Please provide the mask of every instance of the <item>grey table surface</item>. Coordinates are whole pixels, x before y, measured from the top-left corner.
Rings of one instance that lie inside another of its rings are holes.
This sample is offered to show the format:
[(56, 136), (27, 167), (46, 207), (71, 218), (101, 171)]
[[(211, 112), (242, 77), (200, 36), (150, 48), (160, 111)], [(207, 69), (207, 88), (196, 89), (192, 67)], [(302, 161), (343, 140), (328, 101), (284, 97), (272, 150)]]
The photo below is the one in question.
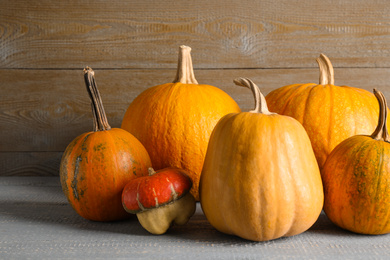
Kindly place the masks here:
[(322, 212), (316, 223), (307, 231), (294, 237), (282, 238), (265, 242), (255, 242), (220, 233), (209, 224), (199, 205), (195, 214), (185, 226), (173, 226), (166, 234), (158, 236), (152, 235), (145, 231), (135, 218), (130, 220), (104, 223), (85, 220), (76, 214), (70, 206), (62, 192), (58, 177), (0, 177), (0, 259), (184, 259), (319, 259), (390, 259), (390, 235), (372, 236), (360, 235), (345, 231), (333, 225)]

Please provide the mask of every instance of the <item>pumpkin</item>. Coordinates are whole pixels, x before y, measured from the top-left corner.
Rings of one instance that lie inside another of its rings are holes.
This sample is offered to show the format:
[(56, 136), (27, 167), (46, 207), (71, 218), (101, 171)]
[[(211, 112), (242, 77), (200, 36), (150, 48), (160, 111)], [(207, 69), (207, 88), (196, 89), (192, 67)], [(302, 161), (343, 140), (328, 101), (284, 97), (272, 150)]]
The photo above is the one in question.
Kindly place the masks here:
[(382, 93), (374, 89), (374, 93), (377, 98), (380, 105), (380, 110), (378, 124), (374, 132), (370, 135), (357, 135), (349, 138), (340, 143), (330, 154), (324, 165), (323, 172), (323, 180), (325, 197), (324, 210), (331, 221), (340, 227), (353, 232), (365, 234), (384, 234), (390, 232), (390, 197), (389, 193), (390, 187), (390, 138), (388, 134), (386, 123), (387, 119), (387, 106), (385, 98)]
[(127, 183), (134, 178), (148, 174), (148, 168), (151, 167), (151, 162), (148, 154), (146, 150), (136, 138), (125, 130), (118, 128), (112, 128), (108, 123), (100, 95), (95, 82), (94, 73), (91, 68), (87, 67), (84, 71), (86, 87), (92, 102), (92, 109), (94, 120), (94, 130), (90, 132), (84, 133), (75, 138), (67, 147), (62, 157), (60, 165), (60, 178), (63, 191), (74, 210), (81, 216), (87, 219), (97, 221), (110, 221), (128, 218), (131, 214), (127, 213), (122, 207), (121, 198), (122, 190)]
[(235, 80), (235, 84), (250, 88), (254, 94), (256, 105), (254, 111), (228, 114), (219, 121), (211, 135), (200, 180), (200, 202), (203, 211), (210, 224), (223, 233), (236, 235), (245, 239), (256, 241), (264, 241), (286, 236), (292, 236), (303, 232), (312, 226), (317, 219), (322, 209), (323, 203), (323, 189), (318, 165), (308, 136), (301, 124), (293, 118), (269, 112), (264, 97), (258, 88), (251, 80), (242, 78)]
[(193, 183), (191, 192), (198, 201), (198, 188), (200, 175), (209, 138), (214, 127), (220, 118), (228, 113), (239, 112), (240, 108), (230, 96), (219, 88), (208, 85), (198, 84), (195, 78), (190, 54), (191, 48), (187, 46), (180, 46), (177, 74), (174, 82), (156, 86), (149, 88), (136, 97), (129, 106), (124, 116), (121, 127), (134, 135), (146, 148), (151, 158), (153, 167), (157, 170), (169, 167), (173, 167), (186, 170)]
[(378, 105), (376, 99), (372, 93), (363, 89), (346, 86), (338, 86), (334, 85), (334, 72), (333, 67), (329, 59), (322, 53), (317, 60), (320, 70), (320, 80), (319, 84), (312, 83), (304, 84), (295, 84), (282, 87), (270, 92), (266, 97), (269, 109), (274, 112), (281, 114), (290, 116), (296, 119), (303, 125), (307, 132), (311, 141), (318, 163), (321, 169), (326, 159), (335, 146), (347, 138), (359, 134), (370, 134), (375, 128), (378, 115)]
[(196, 202), (190, 191), (192, 182), (185, 171), (181, 169), (171, 168), (162, 169), (156, 172), (153, 168), (149, 168), (149, 176), (146, 176), (131, 180), (125, 187), (122, 194), (122, 200), (123, 206), (127, 212), (136, 214), (141, 225), (149, 232), (157, 235), (164, 234), (172, 224), (183, 225), (187, 223), (191, 216), (195, 213), (196, 207)]

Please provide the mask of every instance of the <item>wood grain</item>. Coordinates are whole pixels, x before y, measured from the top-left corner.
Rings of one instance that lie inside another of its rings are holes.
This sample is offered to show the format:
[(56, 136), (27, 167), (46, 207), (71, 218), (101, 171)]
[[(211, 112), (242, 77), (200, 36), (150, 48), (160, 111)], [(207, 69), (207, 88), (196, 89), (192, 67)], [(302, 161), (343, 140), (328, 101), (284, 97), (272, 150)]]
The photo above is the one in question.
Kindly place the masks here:
[[(80, 134), (92, 130), (92, 117), (90, 103), (84, 83), (82, 70), (0, 70), (0, 88), (3, 92), (0, 96), (0, 152), (25, 152), (63, 151), (71, 140)], [(121, 121), (128, 106), (134, 98), (148, 87), (173, 81), (175, 70), (96, 70), (96, 80), (103, 99), (109, 122), (112, 127), (120, 127)], [(198, 82), (213, 85), (222, 89), (232, 96), (244, 111), (252, 110), (254, 103), (251, 92), (243, 88), (234, 85), (232, 81), (237, 77), (248, 77), (255, 81), (266, 95), (273, 89), (289, 84), (298, 83), (318, 82), (318, 71), (314, 69), (264, 69), (260, 70), (201, 70), (195, 71)], [(387, 79), (390, 74), (390, 69), (339, 69), (335, 72), (336, 84), (358, 87), (371, 91), (375, 87), (382, 91), (390, 101), (390, 90)]]
[(0, 176), (59, 176), (59, 167), (62, 155), (63, 152), (0, 152)]
[(24, 0), (16, 1), (0, 0), (0, 68), (6, 69), (13, 68), (78, 68), (87, 64), (95, 68), (166, 68), (175, 69), (178, 45), (185, 44), (193, 47), (193, 58), (196, 68), (301, 68), (317, 66), (312, 60), (321, 52), (327, 54), (338, 67), (390, 67), (390, 6), (386, 0), (371, 1), (357, 0), (333, 1), (300, 1), (296, 0), (266, 1), (247, 0), (239, 1), (203, 0), (192, 2), (182, 0), (150, 1), (137, 0), (129, 1), (76, 1)]
[(84, 84), (82, 70), (87, 65), (94, 69), (110, 124), (118, 128), (128, 106), (135, 97), (148, 87), (172, 81), (175, 74), (179, 46), (184, 44), (192, 47), (192, 54), (196, 76), (199, 82), (219, 87), (233, 97), (244, 111), (252, 109), (253, 99), (250, 91), (235, 86), (231, 81), (237, 77), (249, 77), (257, 83), (265, 94), (276, 88), (293, 83), (318, 82), (318, 70), (315, 60), (320, 53), (325, 53), (331, 60), (335, 69), (336, 85), (347, 85), (371, 90), (376, 86), (390, 101), (390, 6), (386, 0), (371, 1), (355, 0), (335, 1), (327, 0), (301, 1), (297, 0), (263, 1), (250, 0), (148, 1), (135, 0), (129, 1), (99, 1), (85, 0), (81, 1), (21, 0), (16, 1), (0, 0), (0, 175), (57, 175), (60, 155), (70, 141), (80, 134), (92, 130), (92, 117), (89, 100)]

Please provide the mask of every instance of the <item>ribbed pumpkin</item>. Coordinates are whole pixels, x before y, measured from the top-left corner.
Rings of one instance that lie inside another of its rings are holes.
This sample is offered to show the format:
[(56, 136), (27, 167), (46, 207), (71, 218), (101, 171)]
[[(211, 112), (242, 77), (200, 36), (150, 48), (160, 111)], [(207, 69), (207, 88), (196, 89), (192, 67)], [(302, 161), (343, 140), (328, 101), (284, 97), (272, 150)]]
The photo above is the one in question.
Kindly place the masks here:
[(303, 125), (307, 132), (311, 141), (320, 169), (322, 167), (326, 159), (335, 146), (347, 138), (359, 134), (370, 134), (375, 129), (378, 116), (378, 104), (373, 94), (367, 90), (346, 86), (334, 86), (334, 72), (333, 67), (330, 61), (325, 55), (321, 54), (317, 60), (320, 70), (320, 83), (296, 84), (285, 86), (270, 92), (266, 97), (269, 109), (274, 112), (281, 114), (290, 116), (298, 120)]
[(174, 167), (186, 170), (193, 183), (191, 193), (198, 201), (198, 189), (199, 179), (210, 135), (214, 127), (220, 118), (229, 113), (241, 111), (239, 106), (229, 95), (220, 89), (209, 85), (198, 84), (194, 76), (190, 53), (191, 48), (187, 46), (180, 46), (177, 74), (174, 82), (156, 86), (147, 89), (134, 99), (128, 108), (123, 119), (121, 127), (134, 135), (146, 148), (151, 158), (153, 167), (157, 170), (169, 167)]
[(92, 69), (87, 67), (85, 70), (85, 80), (88, 92), (92, 102), (92, 110), (94, 118), (94, 131), (82, 134), (73, 140), (67, 147), (63, 155), (60, 166), (60, 176), (62, 188), (70, 204), (79, 215), (87, 219), (97, 221), (112, 221), (126, 218), (132, 215), (125, 211), (122, 205), (121, 198), (122, 191), (125, 186), (130, 180), (139, 176), (148, 175), (148, 168), (151, 167), (151, 162), (147, 151), (137, 139), (125, 130), (118, 128), (111, 128), (108, 123), (99, 92), (96, 85)]
[(388, 133), (386, 124), (387, 118), (387, 107), (385, 98), (381, 92), (374, 90), (375, 95), (380, 103), (380, 114), (378, 124), (376, 129), (371, 136), (365, 135), (359, 135), (348, 138), (339, 144), (331, 153), (326, 161), (322, 172), (325, 195), (324, 211), (332, 222), (343, 228), (357, 233), (370, 234), (384, 234), (390, 232), (390, 140)]
[(236, 235), (249, 240), (262, 241), (274, 239), (284, 236), (292, 236), (303, 232), (310, 228), (317, 219), (322, 209), (323, 203), (323, 189), (318, 165), (307, 134), (301, 124), (293, 118), (269, 112), (264, 97), (256, 85), (248, 79), (238, 79), (236, 84), (251, 88), (254, 94), (256, 102), (256, 109), (250, 112), (234, 113), (225, 116), (217, 124), (211, 136), (208, 147), (200, 182), (200, 200), (203, 211), (209, 222), (218, 230), (225, 233)]

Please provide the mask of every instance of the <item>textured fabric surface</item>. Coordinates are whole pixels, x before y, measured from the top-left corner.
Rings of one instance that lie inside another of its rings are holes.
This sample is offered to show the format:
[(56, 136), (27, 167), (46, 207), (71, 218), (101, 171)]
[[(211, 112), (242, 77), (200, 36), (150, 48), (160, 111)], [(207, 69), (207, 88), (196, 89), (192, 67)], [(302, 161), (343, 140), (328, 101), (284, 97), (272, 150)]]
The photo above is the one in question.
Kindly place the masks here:
[(390, 259), (390, 235), (373, 236), (359, 235), (335, 227), (327, 218), (323, 212), (316, 223), (307, 231), (297, 236), (265, 242), (254, 242), (223, 234), (217, 231), (208, 223), (199, 205), (195, 214), (185, 226), (174, 226), (166, 234), (158, 236), (151, 235), (141, 227), (136, 218), (125, 221), (104, 223), (88, 221), (78, 216), (67, 202), (63, 194), (57, 177), (0, 177), (0, 259), (153, 259), (304, 259)]

